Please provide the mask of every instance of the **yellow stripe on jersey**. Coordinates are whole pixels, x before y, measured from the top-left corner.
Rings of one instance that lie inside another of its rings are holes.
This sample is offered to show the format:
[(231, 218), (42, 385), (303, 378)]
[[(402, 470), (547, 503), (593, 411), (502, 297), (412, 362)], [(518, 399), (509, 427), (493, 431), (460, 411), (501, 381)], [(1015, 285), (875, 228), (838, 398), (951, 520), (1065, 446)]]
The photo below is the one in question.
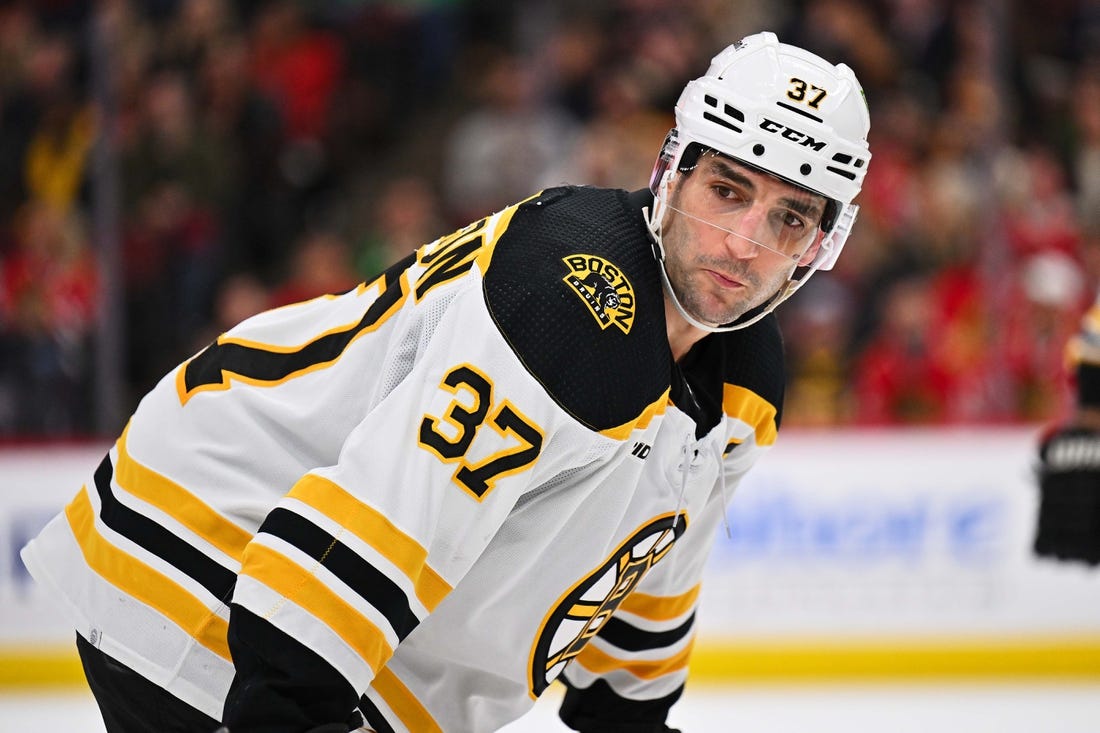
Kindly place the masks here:
[(410, 731), (429, 733), (442, 733), (442, 729), (426, 709), (412, 693), (389, 669), (382, 668), (372, 682), (372, 687), (398, 717), (402, 724)]
[(129, 425), (127, 425), (117, 443), (118, 451), (118, 461), (115, 470), (115, 480), (124, 490), (156, 507), (195, 533), (227, 555), (240, 562), (245, 547), (253, 535), (225, 518), (185, 488), (133, 459), (129, 454), (126, 447)]
[(670, 657), (654, 660), (625, 660), (619, 659), (597, 648), (595, 644), (590, 643), (573, 660), (589, 671), (596, 674), (606, 674), (616, 671), (625, 671), (642, 680), (653, 680), (670, 673), (686, 670), (694, 641), (693, 639), (685, 648)]
[(776, 416), (776, 407), (752, 391), (737, 385), (725, 384), (723, 392), (723, 411), (729, 417), (739, 419), (754, 428), (756, 444), (760, 446), (769, 446), (774, 444), (777, 435)]
[(203, 646), (227, 660), (231, 660), (227, 639), (228, 624), (192, 594), (171, 579), (110, 543), (95, 529), (94, 510), (85, 486), (65, 509), (68, 522), (90, 568), (106, 580), (140, 601), (154, 608), (194, 638)]
[(626, 440), (634, 430), (642, 430), (646, 429), (654, 417), (664, 413), (670, 402), (670, 391), (667, 390), (655, 401), (646, 407), (636, 419), (615, 427), (600, 431), (601, 435), (617, 440)]
[(677, 596), (655, 596), (635, 592), (630, 594), (623, 602), (619, 608), (624, 611), (652, 621), (671, 621), (690, 611), (696, 603), (702, 585), (698, 584), (688, 591)]
[[(241, 574), (254, 578), (321, 621), (340, 637), (373, 669), (380, 669), (393, 654), (393, 650), (383, 633), (375, 623), (361, 613), (313, 573), (275, 550), (257, 543), (251, 543), (245, 551)], [(256, 611), (267, 619), (279, 608), (274, 608), (266, 612)]]
[(453, 588), (427, 564), (427, 552), (425, 548), (398, 528), (384, 515), (353, 496), (337, 484), (325, 478), (307, 473), (292, 489), (288, 495), (314, 508), (350, 531), (390, 561), (412, 581), (416, 595), (428, 610), (432, 611)]

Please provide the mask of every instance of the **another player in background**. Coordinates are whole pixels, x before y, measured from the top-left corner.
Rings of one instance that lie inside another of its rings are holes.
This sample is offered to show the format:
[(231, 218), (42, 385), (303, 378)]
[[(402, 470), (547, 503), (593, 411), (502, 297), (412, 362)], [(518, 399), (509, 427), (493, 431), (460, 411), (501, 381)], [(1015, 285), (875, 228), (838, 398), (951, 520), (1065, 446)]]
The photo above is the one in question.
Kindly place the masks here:
[(71, 609), (85, 670), (111, 733), (212, 730), (222, 723), (234, 733), (325, 731), (492, 731), (523, 715), (554, 679), (567, 685), (560, 717), (576, 731), (659, 733), (685, 682), (703, 566), (735, 485), (777, 437), (784, 386), (782, 346), (773, 311), (817, 270), (832, 267), (854, 222), (858, 194), (869, 162), (867, 105), (853, 72), (761, 33), (728, 47), (683, 92), (649, 189), (634, 192), (571, 186), (549, 189), (421, 248), (370, 284), (251, 317), (170, 373), (142, 401), (119, 440), (73, 501), (22, 551), (27, 567)]
[(1051, 428), (1041, 440), (1039, 450), (1039, 478), (1040, 500), (1034, 549), (1039, 556), (1084, 563), (1093, 566), (1100, 564), (1100, 293), (1082, 320), (1080, 331), (1067, 347), (1069, 361), (1074, 368), (1076, 403), (1073, 413), (1067, 421)]

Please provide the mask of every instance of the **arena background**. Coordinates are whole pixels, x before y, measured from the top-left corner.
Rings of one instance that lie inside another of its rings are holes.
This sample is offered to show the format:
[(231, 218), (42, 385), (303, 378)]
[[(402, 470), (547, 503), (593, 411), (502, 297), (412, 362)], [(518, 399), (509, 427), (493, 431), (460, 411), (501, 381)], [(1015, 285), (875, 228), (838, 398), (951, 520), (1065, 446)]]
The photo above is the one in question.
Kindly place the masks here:
[(726, 43), (762, 28), (856, 69), (872, 109), (872, 163), (861, 198), (862, 216), (837, 270), (822, 274), (780, 311), (787, 341), (789, 394), (779, 444), (739, 489), (707, 573), (701, 629), (684, 713), (704, 715), (686, 731), (725, 729), (726, 720), (764, 730), (994, 730), (1094, 731), (1100, 706), (1100, 571), (1034, 559), (1030, 551), (1036, 502), (1032, 473), (1038, 431), (1065, 413), (1071, 393), (1062, 350), (1100, 279), (1100, 4), (1092, 0), (811, 0), (399, 1), (0, 1), (0, 730), (96, 730), (62, 616), (29, 581), (16, 550), (75, 492), (151, 382), (225, 328), (259, 309), (349, 287), (412, 248), (544, 186), (564, 182), (644, 187), (678, 89)]

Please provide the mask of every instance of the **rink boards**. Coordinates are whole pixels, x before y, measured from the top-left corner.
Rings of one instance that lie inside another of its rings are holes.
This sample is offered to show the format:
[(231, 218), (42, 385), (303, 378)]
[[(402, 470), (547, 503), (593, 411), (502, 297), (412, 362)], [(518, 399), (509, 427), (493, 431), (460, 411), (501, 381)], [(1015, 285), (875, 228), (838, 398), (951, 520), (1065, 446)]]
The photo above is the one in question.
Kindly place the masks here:
[[(785, 431), (773, 450), (735, 492), (726, 527), (720, 528), (704, 582), (692, 677), (703, 681), (828, 679), (1069, 678), (1100, 680), (1100, 569), (1038, 560), (1031, 554), (1037, 499), (1032, 473), (1037, 427), (862, 431)], [(0, 447), (0, 687), (52, 686), (80, 681), (80, 670), (71, 650), (72, 632), (60, 613), (32, 582), (18, 558), (18, 549), (76, 490), (107, 448), (106, 444)]]

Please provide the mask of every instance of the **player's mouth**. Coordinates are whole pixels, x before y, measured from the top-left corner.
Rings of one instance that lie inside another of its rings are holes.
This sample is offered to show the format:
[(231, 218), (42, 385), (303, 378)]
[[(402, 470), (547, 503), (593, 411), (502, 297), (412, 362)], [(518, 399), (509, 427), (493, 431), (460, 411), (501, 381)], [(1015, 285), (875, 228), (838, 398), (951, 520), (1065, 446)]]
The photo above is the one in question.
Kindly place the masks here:
[(744, 282), (733, 278), (719, 271), (711, 269), (705, 270), (716, 283), (721, 287), (725, 289), (738, 289), (746, 287)]

